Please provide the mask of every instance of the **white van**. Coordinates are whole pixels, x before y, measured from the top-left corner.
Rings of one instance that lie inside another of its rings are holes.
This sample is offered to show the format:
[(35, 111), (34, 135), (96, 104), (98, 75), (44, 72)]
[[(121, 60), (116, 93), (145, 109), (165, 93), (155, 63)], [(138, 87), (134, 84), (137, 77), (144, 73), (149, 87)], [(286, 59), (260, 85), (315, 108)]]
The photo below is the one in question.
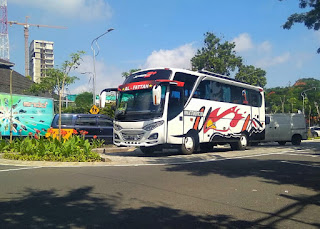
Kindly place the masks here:
[(284, 114), (266, 114), (266, 118), (265, 139), (264, 142), (277, 142), (281, 145), (285, 145), (287, 141), (290, 142), (294, 145), (300, 145), (301, 140), (307, 140), (307, 131), (305, 118), (303, 114), (296, 113), (288, 114)]

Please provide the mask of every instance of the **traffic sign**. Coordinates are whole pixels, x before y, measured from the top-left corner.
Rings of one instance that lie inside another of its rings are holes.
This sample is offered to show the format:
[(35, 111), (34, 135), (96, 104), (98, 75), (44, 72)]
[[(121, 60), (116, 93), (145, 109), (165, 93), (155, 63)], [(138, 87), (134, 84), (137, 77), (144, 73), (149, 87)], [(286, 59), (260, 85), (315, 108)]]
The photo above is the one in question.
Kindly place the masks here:
[(96, 105), (93, 105), (91, 109), (90, 108), (90, 113), (93, 114), (98, 114), (100, 110), (99, 109)]

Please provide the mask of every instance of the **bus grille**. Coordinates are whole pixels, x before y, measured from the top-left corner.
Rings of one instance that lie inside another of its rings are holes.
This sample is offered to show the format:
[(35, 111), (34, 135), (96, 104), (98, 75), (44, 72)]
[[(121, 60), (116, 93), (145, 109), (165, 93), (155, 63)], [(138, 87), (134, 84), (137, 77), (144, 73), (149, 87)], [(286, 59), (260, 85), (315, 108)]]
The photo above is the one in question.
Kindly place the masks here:
[(122, 138), (126, 141), (140, 141), (142, 138), (144, 134), (144, 132), (122, 132), (121, 135), (122, 133)]

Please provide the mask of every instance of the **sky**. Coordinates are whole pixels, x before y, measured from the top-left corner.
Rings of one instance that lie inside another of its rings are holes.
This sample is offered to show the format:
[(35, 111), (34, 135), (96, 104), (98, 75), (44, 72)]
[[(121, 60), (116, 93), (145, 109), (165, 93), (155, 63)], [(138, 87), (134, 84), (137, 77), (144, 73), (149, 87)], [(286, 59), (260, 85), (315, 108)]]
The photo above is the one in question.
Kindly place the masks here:
[[(33, 24), (68, 27), (65, 29), (48, 28), (31, 26), (29, 30), (29, 43), (33, 40), (54, 41), (54, 57), (56, 67), (61, 67), (63, 62), (70, 59), (70, 54), (79, 51), (85, 51), (80, 66), (70, 74), (80, 79), (68, 87), (68, 93), (74, 94), (92, 90), (93, 64), (93, 52), (91, 48), (92, 41), (111, 28), (115, 29), (99, 38), (97, 42), (99, 47), (93, 46), (94, 50), (98, 54), (95, 59), (96, 75), (96, 89), (97, 95), (103, 88), (116, 87), (122, 84), (124, 79), (121, 74), (131, 69), (159, 67), (170, 67), (191, 69), (191, 59), (204, 45), (204, 33), (209, 32), (213, 33), (224, 41), (235, 42), (237, 55), (242, 56), (244, 65), (252, 65), (266, 70), (267, 88), (276, 87), (284, 87), (292, 85), (301, 78), (314, 78), (320, 80), (320, 55), (315, 52), (320, 46), (320, 31), (308, 30), (303, 24), (296, 24), (289, 30), (285, 30), (281, 27), (292, 13), (305, 11), (298, 7), (298, 0), (222, 0), (124, 0), (8, 0), (8, 21), (25, 22), (25, 17), (29, 16), (28, 23)], [(10, 61), (15, 63), (14, 69), (24, 75), (24, 41), (23, 26), (13, 25), (8, 28), (10, 48)]]

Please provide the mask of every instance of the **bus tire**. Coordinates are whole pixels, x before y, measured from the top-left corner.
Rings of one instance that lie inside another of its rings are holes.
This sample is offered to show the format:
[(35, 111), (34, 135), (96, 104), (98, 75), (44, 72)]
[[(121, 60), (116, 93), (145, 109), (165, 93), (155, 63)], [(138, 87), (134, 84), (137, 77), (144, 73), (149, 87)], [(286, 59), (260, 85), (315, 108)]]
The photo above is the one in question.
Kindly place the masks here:
[(248, 144), (248, 138), (246, 134), (241, 134), (241, 135), (238, 141), (234, 142), (231, 142), (230, 145), (232, 150), (245, 150), (247, 148)]
[(142, 147), (141, 145), (140, 150), (141, 150), (143, 154), (147, 155), (151, 155), (156, 151), (154, 147)]
[(300, 135), (293, 135), (292, 138), (291, 143), (292, 141), (292, 145), (300, 145), (301, 143), (302, 138), (301, 137)]
[(284, 141), (278, 141), (278, 144), (283, 146), (284, 145), (287, 143)]
[(187, 134), (187, 136), (183, 138), (183, 142), (181, 146), (181, 150), (180, 150), (182, 154), (188, 155), (192, 154), (195, 150), (197, 144), (195, 138), (192, 134)]
[(212, 152), (213, 150), (213, 144), (211, 143), (202, 143), (201, 142), (200, 147), (201, 152)]

